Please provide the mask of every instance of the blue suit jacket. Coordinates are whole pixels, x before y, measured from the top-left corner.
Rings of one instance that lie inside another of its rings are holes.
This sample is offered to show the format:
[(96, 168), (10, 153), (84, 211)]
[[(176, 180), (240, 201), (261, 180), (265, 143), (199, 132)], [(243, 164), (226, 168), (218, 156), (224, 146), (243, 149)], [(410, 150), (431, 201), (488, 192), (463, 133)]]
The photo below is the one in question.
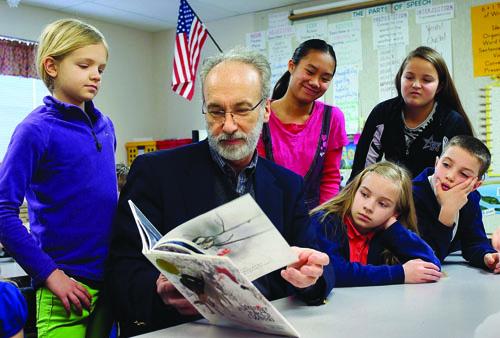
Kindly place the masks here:
[[(162, 234), (187, 221), (218, 206), (215, 201), (214, 179), (215, 175), (221, 175), (221, 170), (211, 158), (207, 141), (171, 150), (149, 153), (138, 157), (134, 162), (129, 174), (127, 183), (121, 194), (114, 225), (107, 275), (107, 279), (114, 305), (114, 312), (118, 317), (123, 335), (134, 335), (178, 324), (193, 319), (182, 316), (174, 309), (163, 304), (156, 291), (156, 281), (160, 272), (141, 254), (141, 243), (138, 232), (127, 202), (130, 198), (137, 205)], [(262, 158), (258, 159), (254, 179), (255, 200), (290, 245), (317, 248), (315, 236), (308, 226), (308, 215), (303, 201), (302, 178), (288, 170)], [(330, 265), (325, 267), (324, 276), (315, 286), (304, 290), (295, 289), (283, 279), (278, 270), (258, 279), (259, 287), (265, 296), (271, 300), (284, 297), (295, 293), (310, 304), (322, 303), (333, 287), (334, 281), (333, 267)]]

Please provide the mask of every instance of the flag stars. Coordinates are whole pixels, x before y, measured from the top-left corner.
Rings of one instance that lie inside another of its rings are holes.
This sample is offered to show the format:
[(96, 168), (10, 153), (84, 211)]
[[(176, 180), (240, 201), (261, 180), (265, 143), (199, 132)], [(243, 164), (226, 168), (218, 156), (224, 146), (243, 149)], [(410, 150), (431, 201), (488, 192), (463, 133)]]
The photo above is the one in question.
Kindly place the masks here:
[(192, 10), (187, 3), (183, 0), (181, 0), (181, 5), (180, 7), (178, 20), (177, 27), (177, 33), (185, 33), (189, 34), (192, 25), (194, 20), (195, 16)]

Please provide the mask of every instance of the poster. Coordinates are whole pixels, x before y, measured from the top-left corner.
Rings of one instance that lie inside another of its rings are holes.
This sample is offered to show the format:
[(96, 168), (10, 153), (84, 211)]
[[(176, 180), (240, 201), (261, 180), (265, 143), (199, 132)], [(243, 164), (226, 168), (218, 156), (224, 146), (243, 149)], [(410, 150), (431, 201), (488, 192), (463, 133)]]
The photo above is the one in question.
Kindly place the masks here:
[(362, 53), (361, 20), (350, 20), (346, 21), (338, 22), (328, 25), (328, 34), (329, 38), (328, 40), (332, 45), (336, 54), (337, 62), (337, 66), (356, 65), (360, 70), (362, 67)]
[(345, 66), (343, 67), (338, 67), (333, 80), (333, 99), (334, 105), (340, 108), (344, 114), (345, 120), (345, 129), (348, 134), (353, 134), (359, 132), (360, 127), (359, 106), (358, 74), (358, 67), (350, 66)]
[(373, 23), (372, 27), (373, 35), (373, 49), (385, 48), (396, 45), (408, 45), (409, 38), (408, 33), (408, 12), (399, 12), (393, 14), (381, 15), (373, 17)]
[(261, 53), (265, 53), (267, 49), (267, 33), (264, 31), (260, 31), (256, 32), (246, 33), (246, 46), (248, 49), (256, 51)]
[(327, 19), (318, 20), (305, 23), (295, 24), (295, 30), (296, 38), (299, 43), (313, 38), (318, 39), (327, 40)]
[(425, 23), (421, 25), (422, 37), (422, 45), (430, 47), (434, 49), (440, 53), (444, 59), (450, 73), (453, 74), (453, 63), (452, 52), (451, 23), (450, 19), (445, 21), (441, 21), (435, 22)]
[(474, 78), (475, 77), (496, 75), (500, 74), (500, 2), (496, 2), (488, 4), (474, 7), (471, 8), (471, 20)]

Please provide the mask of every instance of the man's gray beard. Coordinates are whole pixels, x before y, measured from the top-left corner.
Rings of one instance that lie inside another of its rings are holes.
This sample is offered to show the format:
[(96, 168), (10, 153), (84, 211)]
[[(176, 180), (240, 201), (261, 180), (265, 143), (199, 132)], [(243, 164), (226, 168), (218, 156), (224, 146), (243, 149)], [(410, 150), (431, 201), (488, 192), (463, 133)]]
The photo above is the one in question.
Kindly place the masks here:
[[(259, 114), (259, 118), (253, 130), (248, 135), (239, 130), (234, 133), (235, 134), (229, 135), (223, 132), (219, 135), (215, 137), (211, 132), (208, 122), (206, 124), (209, 145), (213, 149), (223, 158), (230, 161), (239, 161), (252, 155), (256, 148), (263, 126), (263, 120), (264, 112)], [(242, 139), (246, 142), (242, 145), (226, 146), (225, 147), (221, 145), (220, 141), (231, 139)]]

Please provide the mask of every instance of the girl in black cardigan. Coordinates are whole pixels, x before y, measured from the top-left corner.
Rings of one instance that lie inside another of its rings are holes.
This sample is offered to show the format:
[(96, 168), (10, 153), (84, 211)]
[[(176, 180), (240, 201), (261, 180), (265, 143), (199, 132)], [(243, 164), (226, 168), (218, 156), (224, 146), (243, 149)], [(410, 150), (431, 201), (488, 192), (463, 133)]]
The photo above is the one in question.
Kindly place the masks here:
[(363, 169), (369, 165), (384, 159), (399, 163), (409, 169), (413, 177), (419, 174), (424, 168), (433, 166), (436, 156), (440, 155), (444, 144), (455, 135), (473, 135), (472, 126), (463, 108), (453, 82), (443, 58), (439, 53), (428, 47), (418, 47), (405, 58), (396, 76), (395, 80), (398, 96), (378, 104), (371, 112), (366, 122), (357, 146), (350, 181)]

